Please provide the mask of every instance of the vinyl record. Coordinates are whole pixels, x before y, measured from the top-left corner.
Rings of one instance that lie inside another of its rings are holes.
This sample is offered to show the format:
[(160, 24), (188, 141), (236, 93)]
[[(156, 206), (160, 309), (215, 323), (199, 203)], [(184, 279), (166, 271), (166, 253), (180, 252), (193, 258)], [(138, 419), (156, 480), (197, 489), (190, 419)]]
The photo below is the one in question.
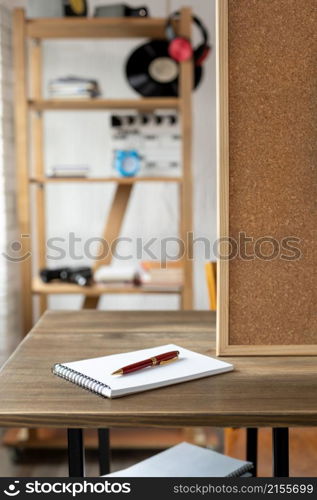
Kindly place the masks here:
[[(153, 40), (139, 47), (130, 55), (126, 65), (126, 75), (131, 87), (144, 97), (155, 97), (159, 96), (168, 97), (173, 97), (178, 95), (178, 83), (180, 66), (176, 61), (169, 56), (168, 51), (169, 42), (164, 40)], [(202, 76), (202, 66), (194, 66), (194, 89), (198, 86)]]

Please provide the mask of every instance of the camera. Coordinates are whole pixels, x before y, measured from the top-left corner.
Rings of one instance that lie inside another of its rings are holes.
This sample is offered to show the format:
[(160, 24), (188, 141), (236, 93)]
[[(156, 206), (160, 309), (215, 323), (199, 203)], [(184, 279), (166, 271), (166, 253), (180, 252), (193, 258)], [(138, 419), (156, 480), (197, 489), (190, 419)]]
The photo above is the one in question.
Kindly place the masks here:
[(92, 276), (92, 271), (90, 267), (79, 267), (75, 268), (71, 267), (62, 267), (64, 268), (50, 269), (45, 268), (40, 271), (40, 276), (43, 282), (48, 283), (52, 281), (57, 280), (64, 282), (76, 284), (80, 286), (88, 286), (91, 284)]

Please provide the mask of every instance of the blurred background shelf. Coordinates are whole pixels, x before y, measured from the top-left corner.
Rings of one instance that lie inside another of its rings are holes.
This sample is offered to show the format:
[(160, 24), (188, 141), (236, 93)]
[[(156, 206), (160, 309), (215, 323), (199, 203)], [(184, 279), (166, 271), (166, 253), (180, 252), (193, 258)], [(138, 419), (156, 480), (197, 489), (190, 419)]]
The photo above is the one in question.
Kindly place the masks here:
[(89, 297), (93, 297), (100, 296), (104, 294), (158, 294), (162, 293), (167, 294), (180, 294), (183, 288), (179, 286), (152, 286), (148, 285), (144, 286), (122, 285), (106, 285), (96, 284), (89, 286), (82, 287), (76, 284), (57, 282), (46, 283), (42, 282), (40, 278), (34, 277), (32, 285), (32, 292), (35, 294), (42, 294), (46, 295), (55, 294), (80, 294)]

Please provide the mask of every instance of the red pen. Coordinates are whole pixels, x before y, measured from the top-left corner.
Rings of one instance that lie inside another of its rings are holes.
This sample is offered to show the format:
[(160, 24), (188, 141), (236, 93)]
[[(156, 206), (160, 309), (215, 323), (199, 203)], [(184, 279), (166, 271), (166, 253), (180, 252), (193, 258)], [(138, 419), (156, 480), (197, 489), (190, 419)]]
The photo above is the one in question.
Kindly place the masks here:
[(145, 360), (140, 361), (133, 364), (128, 365), (119, 369), (112, 373), (112, 375), (124, 375), (130, 373), (149, 367), (162, 365), (173, 361), (178, 359), (179, 355), (179, 351), (170, 351), (150, 358)]

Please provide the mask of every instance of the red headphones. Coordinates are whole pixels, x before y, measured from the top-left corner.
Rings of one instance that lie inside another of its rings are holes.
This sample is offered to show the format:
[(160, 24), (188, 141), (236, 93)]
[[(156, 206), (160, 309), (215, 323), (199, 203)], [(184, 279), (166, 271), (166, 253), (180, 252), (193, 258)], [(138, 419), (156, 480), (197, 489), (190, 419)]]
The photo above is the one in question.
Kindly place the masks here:
[(169, 42), (168, 52), (171, 58), (178, 62), (185, 61), (193, 57), (194, 59), (195, 65), (200, 66), (207, 57), (211, 49), (211, 48), (208, 44), (208, 39), (209, 39), (207, 30), (198, 17), (194, 16), (192, 17), (194, 24), (198, 27), (203, 39), (202, 43), (197, 48), (193, 50), (190, 40), (184, 37), (177, 36), (174, 30), (172, 21), (180, 15), (180, 12), (175, 12), (168, 18), (165, 31), (166, 31), (166, 36)]

